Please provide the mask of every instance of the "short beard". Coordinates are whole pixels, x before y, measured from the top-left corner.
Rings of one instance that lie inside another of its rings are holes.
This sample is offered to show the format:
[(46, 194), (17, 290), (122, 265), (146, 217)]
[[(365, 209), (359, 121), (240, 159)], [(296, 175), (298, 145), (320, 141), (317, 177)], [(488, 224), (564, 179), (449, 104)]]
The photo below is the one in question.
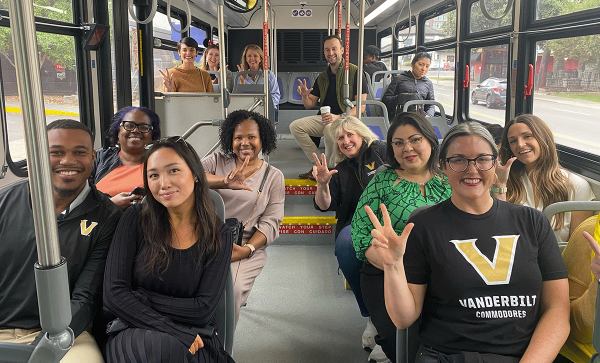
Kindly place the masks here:
[(53, 186), (53, 189), (60, 198), (67, 198), (75, 196), (79, 189), (79, 187), (78, 187), (74, 189), (64, 189)]

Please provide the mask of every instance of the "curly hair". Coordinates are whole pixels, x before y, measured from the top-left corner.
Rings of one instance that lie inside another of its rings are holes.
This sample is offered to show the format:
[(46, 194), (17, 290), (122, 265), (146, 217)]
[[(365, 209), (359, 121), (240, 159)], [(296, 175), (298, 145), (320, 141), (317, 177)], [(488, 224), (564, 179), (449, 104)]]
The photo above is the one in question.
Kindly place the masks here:
[(259, 134), (262, 145), (262, 153), (268, 155), (272, 153), (276, 148), (277, 135), (271, 121), (259, 114), (255, 112), (244, 110), (238, 110), (230, 113), (223, 123), (220, 125), (219, 133), (221, 149), (225, 154), (230, 156), (234, 154), (233, 147), (233, 135), (236, 127), (243, 121), (250, 119), (256, 122), (259, 128)]
[(118, 143), (118, 136), (121, 125), (121, 123), (127, 114), (134, 111), (140, 111), (147, 115), (149, 119), (152, 126), (152, 140), (160, 139), (161, 134), (160, 125), (160, 120), (157, 114), (153, 111), (144, 107), (140, 107), (128, 106), (123, 108), (116, 112), (112, 118), (111, 124), (107, 132), (107, 139), (109, 140), (110, 144), (114, 146)]

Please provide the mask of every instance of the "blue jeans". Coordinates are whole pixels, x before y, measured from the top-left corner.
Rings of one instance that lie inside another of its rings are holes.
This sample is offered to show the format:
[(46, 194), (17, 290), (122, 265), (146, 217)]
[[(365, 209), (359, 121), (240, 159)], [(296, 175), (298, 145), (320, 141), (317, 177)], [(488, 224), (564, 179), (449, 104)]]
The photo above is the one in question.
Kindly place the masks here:
[(365, 317), (369, 317), (370, 315), (363, 301), (360, 283), (360, 271), (363, 265), (363, 262), (357, 259), (355, 250), (352, 243), (351, 234), (351, 226), (349, 225), (341, 230), (335, 242), (335, 254), (337, 258), (339, 266), (351, 289), (354, 294), (362, 316)]

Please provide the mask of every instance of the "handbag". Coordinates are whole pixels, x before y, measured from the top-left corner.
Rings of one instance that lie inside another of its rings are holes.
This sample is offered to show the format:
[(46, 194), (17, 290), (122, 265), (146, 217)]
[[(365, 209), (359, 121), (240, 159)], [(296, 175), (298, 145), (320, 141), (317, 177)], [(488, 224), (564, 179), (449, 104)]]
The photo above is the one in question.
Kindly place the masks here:
[(261, 194), (268, 175), (270, 170), (270, 164), (268, 164), (260, 186), (254, 206), (251, 214), (248, 220), (245, 224), (241, 222), (236, 218), (227, 218), (225, 221), (226, 226), (232, 231), (233, 239), (234, 243), (240, 246), (242, 245), (242, 238), (244, 229), (251, 219), (256, 209), (258, 200)]

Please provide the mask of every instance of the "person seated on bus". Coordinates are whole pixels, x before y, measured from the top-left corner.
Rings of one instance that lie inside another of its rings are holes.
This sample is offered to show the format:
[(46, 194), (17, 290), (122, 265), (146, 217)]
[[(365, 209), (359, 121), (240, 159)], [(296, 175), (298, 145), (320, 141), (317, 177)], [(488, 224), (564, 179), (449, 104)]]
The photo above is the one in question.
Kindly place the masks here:
[[(156, 113), (144, 107), (127, 106), (118, 111), (113, 117), (107, 135), (112, 147), (96, 151), (96, 156), (90, 177), (90, 181), (94, 182), (98, 190), (109, 195), (114, 203), (123, 210), (142, 199), (144, 194), (143, 185), (142, 159), (145, 152), (145, 147), (149, 142), (160, 138), (160, 120)], [(138, 188), (133, 194), (134, 188)]]
[(376, 357), (386, 358), (380, 346), (376, 347), (375, 338), (377, 332), (372, 322), (367, 308), (363, 300), (360, 285), (360, 271), (364, 262), (356, 258), (356, 253), (352, 244), (351, 231), (351, 221), (357, 206), (359, 198), (367, 184), (385, 163), (386, 153), (386, 142), (379, 140), (375, 134), (363, 123), (352, 115), (344, 118), (338, 118), (331, 125), (331, 133), (337, 136), (337, 143), (335, 147), (338, 164), (333, 170), (328, 170), (325, 155), (321, 154), (322, 161), (313, 153), (316, 165), (313, 169), (313, 175), (318, 184), (314, 199), (315, 209), (322, 211), (335, 211), (337, 222), (335, 236), (335, 254), (342, 272), (354, 294), (362, 316), (368, 318), (367, 325), (362, 336), (362, 342), (363, 348), (372, 350), (369, 360), (382, 360)]
[[(327, 69), (320, 74), (312, 88), (308, 89), (305, 82), (300, 81), (297, 91), (301, 95), (303, 104), (306, 109), (312, 109), (319, 102), (319, 107), (329, 106), (331, 111), (323, 114), (320, 110), (317, 115), (305, 117), (294, 121), (289, 125), (290, 131), (310, 162), (315, 166), (312, 154), (320, 154), (318, 149), (311, 137), (324, 137), (325, 143), (325, 152), (328, 168), (333, 169), (336, 164), (336, 159), (334, 147), (335, 143), (335, 136), (330, 134), (330, 124), (335, 120), (343, 115), (347, 108), (343, 98), (343, 89), (345, 77), (345, 62), (343, 57), (344, 49), (341, 38), (337, 35), (329, 35), (324, 42), (324, 54), (328, 64)], [(357, 85), (357, 66), (349, 63), (349, 97), (350, 101), (356, 101)], [(368, 88), (366, 79), (363, 75), (361, 95), (361, 100), (366, 100)], [(309, 171), (298, 176), (302, 179), (308, 179), (313, 178), (312, 167)], [(349, 116), (357, 116), (355, 105), (350, 111)], [(367, 108), (363, 104), (362, 113)]]
[(485, 124), (484, 126), (490, 133), (494, 139), (494, 141), (496, 144), (499, 150), (500, 150), (501, 146), (503, 131), (504, 133), (504, 129), (501, 125), (495, 124)]
[(394, 226), (393, 210), (382, 204), (377, 216), (367, 207), (367, 212), (374, 227), (371, 232), (374, 258), (384, 267), (385, 305), (395, 325), (400, 329), (408, 328), (420, 317), (418, 351), (415, 363), (444, 362), (520, 362), (550, 363), (555, 359), (569, 332), (569, 306), (567, 273), (552, 229), (546, 217), (536, 209), (497, 200), (490, 195), (489, 190), (495, 178), (498, 150), (489, 132), (479, 123), (470, 122), (457, 125), (448, 132), (441, 145), (439, 161), (452, 191), (450, 198), (413, 216), (399, 237)]
[[(200, 64), (200, 69), (207, 71), (219, 71), (220, 67), (220, 61), (219, 44), (208, 44), (208, 41), (202, 56)], [(232, 72), (228, 69), (226, 69), (226, 87), (230, 93), (232, 92), (234, 83), (234, 77)], [(210, 74), (213, 85), (218, 84), (219, 80), (214, 74)]]
[[(122, 212), (88, 180), (94, 160), (93, 136), (89, 128), (80, 122), (74, 120), (60, 119), (47, 125), (53, 195), (58, 229), (58, 239), (61, 255), (67, 262), (72, 319), (69, 326), (75, 335), (75, 344), (60, 362), (66, 363), (95, 362), (102, 363), (103, 359), (95, 340), (86, 330), (93, 320), (101, 304), (102, 283), (107, 254), (116, 227)], [(0, 341), (37, 345), (45, 332), (41, 330), (34, 270), (34, 265), (38, 260), (32, 205), (37, 200), (32, 200), (28, 180), (24, 179), (0, 190), (0, 263), (2, 270), (0, 277)]]
[[(191, 146), (179, 136), (156, 141), (149, 145), (144, 164), (144, 183), (147, 190), (147, 203), (134, 205), (125, 212), (116, 230), (106, 265), (104, 292), (104, 305), (116, 318), (108, 327), (109, 338), (106, 347), (106, 362), (161, 362), (227, 362), (231, 359), (222, 348), (217, 333), (215, 313), (224, 290), (229, 272), (229, 261), (233, 242), (231, 230), (219, 220), (209, 192), (205, 175), (199, 157)], [(214, 328), (214, 333), (206, 332), (207, 328)]]
[(276, 148), (276, 133), (271, 122), (260, 114), (244, 110), (238, 110), (229, 114), (219, 129), (221, 152), (216, 151), (201, 160), (211, 189), (215, 189), (222, 197), (225, 204), (226, 218), (237, 218), (244, 226), (240, 245), (234, 244), (231, 259), (231, 270), (233, 274), (235, 303), (235, 318), (236, 326), (239, 319), (240, 308), (245, 305), (256, 278), (262, 270), (267, 260), (266, 247), (273, 243), (279, 236), (279, 227), (284, 215), (285, 185), (283, 172), (259, 158), (259, 153), (270, 155)]
[(385, 204), (390, 212), (396, 233), (402, 232), (412, 211), (420, 206), (438, 203), (450, 197), (452, 191), (445, 177), (440, 172), (438, 166), (438, 140), (433, 128), (426, 118), (418, 113), (407, 112), (398, 114), (391, 124), (387, 134), (387, 151), (386, 156), (390, 167), (376, 175), (366, 187), (360, 198), (351, 223), (352, 240), (358, 259), (364, 262), (361, 272), (360, 281), (363, 299), (378, 333), (375, 339), (392, 363), (396, 358), (396, 328), (389, 316), (384, 303), (384, 266), (374, 252), (371, 233), (373, 226), (364, 208), (368, 206), (381, 216), (380, 204)]
[(380, 71), (389, 71), (387, 65), (379, 60), (380, 50), (374, 45), (370, 45), (365, 47), (363, 54), (363, 68), (365, 72), (366, 72), (371, 76), (371, 80), (374, 81), (373, 77), (373, 73)]
[[(559, 163), (558, 156), (553, 134), (549, 127), (538, 117), (530, 114), (523, 114), (510, 121), (505, 125), (500, 153), (500, 157), (503, 163), (511, 166), (508, 173), (498, 173), (498, 179), (495, 183), (494, 195), (499, 199), (536, 208), (541, 211), (546, 207), (556, 202), (569, 201), (590, 201), (595, 197), (588, 182), (584, 179), (562, 168)], [(567, 241), (575, 228), (582, 222), (594, 213), (590, 211), (575, 211), (556, 214), (551, 223), (558, 241)]]
[(211, 79), (209, 73), (195, 66), (194, 63), (195, 59), (198, 55), (198, 43), (192, 37), (183, 37), (177, 44), (177, 51), (183, 63), (179, 66), (167, 69), (165, 73), (160, 70), (159, 71), (163, 77), (164, 92), (204, 92), (213, 93), (214, 91)]
[(600, 275), (600, 247), (591, 235), (595, 228), (600, 233), (597, 216), (592, 216), (579, 225), (574, 231), (562, 253), (568, 274), (570, 303), (570, 312), (571, 330), (568, 338), (554, 363), (589, 363), (592, 355), (596, 352), (592, 344), (593, 330), (598, 282)]
[[(263, 52), (261, 48), (254, 44), (249, 44), (244, 49), (239, 65), (237, 66), (239, 71), (263, 71)], [(277, 106), (281, 98), (281, 94), (277, 80), (273, 72), (269, 70), (268, 73), (268, 81), (269, 91), (271, 95), (275, 109), (277, 109)], [(264, 84), (263, 75), (261, 74), (247, 74), (238, 76), (239, 84)]]
[[(416, 53), (411, 62), (411, 70), (402, 73), (391, 81), (382, 98), (382, 102), (387, 106), (389, 118), (392, 119), (396, 112), (401, 112), (403, 105), (409, 101), (416, 100), (435, 100), (433, 84), (426, 76), (429, 70), (431, 62), (431, 58), (430, 54), (426, 52), (424, 47), (418, 47)], [(417, 110), (427, 116), (434, 116), (435, 106), (431, 105), (424, 105), (424, 107), (418, 107)]]

